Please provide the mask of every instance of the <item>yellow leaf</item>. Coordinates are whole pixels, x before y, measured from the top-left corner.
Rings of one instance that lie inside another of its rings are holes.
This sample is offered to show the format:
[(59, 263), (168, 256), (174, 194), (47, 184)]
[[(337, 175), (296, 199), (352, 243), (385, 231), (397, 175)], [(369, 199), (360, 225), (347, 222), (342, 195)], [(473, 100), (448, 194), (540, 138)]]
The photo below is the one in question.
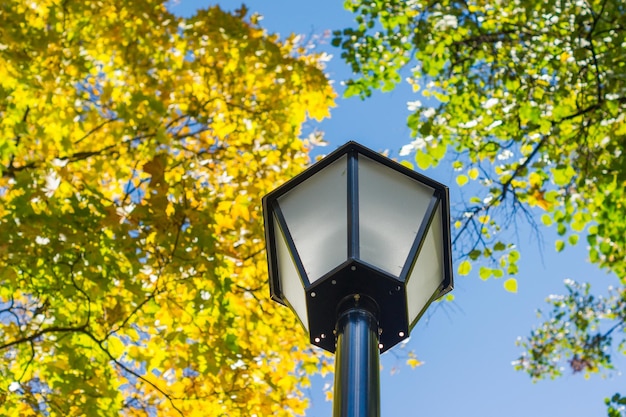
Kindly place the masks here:
[(119, 359), (122, 354), (124, 353), (125, 347), (124, 343), (121, 340), (114, 336), (110, 336), (107, 340), (107, 347), (109, 352), (114, 358)]
[(523, 144), (520, 149), (520, 153), (521, 151), (522, 155), (526, 155), (530, 154), (533, 150), (534, 149), (532, 145), (530, 144)]
[(510, 278), (505, 281), (503, 285), (506, 291), (514, 293), (517, 293), (518, 289), (518, 284), (516, 279), (514, 278)]
[(529, 204), (538, 206), (544, 210), (548, 211), (552, 205), (553, 204), (544, 199), (544, 191), (540, 190), (535, 190), (529, 199)]
[(412, 170), (414, 170), (414, 165), (410, 162), (406, 160), (402, 160), (401, 162), (400, 160), (400, 164)]
[(531, 187), (536, 188), (540, 187), (542, 185), (543, 181), (541, 176), (535, 172), (531, 172), (529, 175), (529, 182), (531, 186)]
[(470, 262), (468, 261), (464, 261), (459, 264), (458, 271), (459, 275), (460, 275), (464, 276), (469, 274), (472, 268), (472, 266)]
[(234, 202), (227, 200), (223, 201), (220, 201), (217, 206), (217, 211), (220, 212), (230, 212), (230, 208)]
[(247, 205), (246, 205), (242, 203), (237, 203), (239, 204), (234, 204), (231, 211), (231, 216), (234, 218), (242, 217), (245, 221), (250, 221), (250, 213), (248, 209)]
[(149, 244), (154, 244), (157, 236), (157, 233), (155, 232), (151, 232), (146, 239), (146, 243)]
[(412, 368), (414, 368), (423, 364), (424, 363), (415, 358), (409, 358), (406, 363)]

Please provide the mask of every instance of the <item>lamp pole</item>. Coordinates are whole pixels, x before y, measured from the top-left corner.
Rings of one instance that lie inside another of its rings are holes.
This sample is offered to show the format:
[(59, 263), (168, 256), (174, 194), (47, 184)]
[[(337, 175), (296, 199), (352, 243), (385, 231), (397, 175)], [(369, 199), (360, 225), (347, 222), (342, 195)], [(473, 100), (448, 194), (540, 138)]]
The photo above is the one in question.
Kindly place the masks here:
[(378, 328), (378, 320), (375, 312), (370, 303), (360, 303), (360, 296), (354, 295), (352, 303), (346, 305), (340, 313), (337, 323), (337, 347), (336, 351), (333, 417), (380, 417), (380, 386)]

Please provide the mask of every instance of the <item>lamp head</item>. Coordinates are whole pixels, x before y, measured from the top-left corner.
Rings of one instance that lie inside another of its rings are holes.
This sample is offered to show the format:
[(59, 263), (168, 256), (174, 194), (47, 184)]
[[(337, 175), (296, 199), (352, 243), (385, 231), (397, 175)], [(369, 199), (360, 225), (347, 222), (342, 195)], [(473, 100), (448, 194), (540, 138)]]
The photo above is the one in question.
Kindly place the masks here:
[(338, 316), (347, 300), (368, 300), (368, 308), (376, 311), (379, 323), (381, 352), (385, 351), (410, 335), (410, 330), (424, 313), (430, 303), (453, 288), (450, 236), (449, 195), (447, 187), (354, 142), (349, 142), (264, 197), (263, 204), (271, 298), (291, 308), (309, 333), (312, 343), (331, 352), (335, 351), (334, 331)]

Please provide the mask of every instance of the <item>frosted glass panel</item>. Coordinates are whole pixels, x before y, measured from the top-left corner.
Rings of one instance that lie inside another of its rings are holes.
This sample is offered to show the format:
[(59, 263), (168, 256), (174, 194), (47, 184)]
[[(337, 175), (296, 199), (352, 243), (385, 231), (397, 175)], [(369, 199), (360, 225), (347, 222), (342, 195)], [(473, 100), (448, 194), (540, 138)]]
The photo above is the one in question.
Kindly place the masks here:
[(347, 157), (343, 156), (278, 199), (279, 204), (310, 282), (312, 283), (347, 259)]
[(276, 244), (280, 285), (283, 297), (295, 311), (307, 330), (308, 330), (308, 321), (306, 303), (306, 296), (303, 284), (295, 266), (295, 264), (288, 250), (284, 235), (280, 228), (275, 218), (274, 225), (276, 240)]
[(359, 154), (359, 217), (360, 255), (361, 259), (396, 276), (399, 276), (415, 239), (425, 213), (430, 203), (434, 190), (401, 173)]
[(407, 289), (407, 293), (409, 316), (409, 323), (412, 323), (419, 314), (430, 299), (439, 288), (443, 280), (443, 240), (441, 210), (441, 205), (439, 205), (436, 212), (414, 267), (408, 278)]

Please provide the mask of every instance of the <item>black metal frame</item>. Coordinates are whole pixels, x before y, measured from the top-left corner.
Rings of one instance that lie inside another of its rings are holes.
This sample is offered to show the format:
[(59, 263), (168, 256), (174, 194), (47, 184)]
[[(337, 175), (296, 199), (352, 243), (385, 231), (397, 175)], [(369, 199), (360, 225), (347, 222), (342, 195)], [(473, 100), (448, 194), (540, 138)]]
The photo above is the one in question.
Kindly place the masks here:
[[(450, 238), (449, 190), (446, 186), (387, 158), (355, 142), (348, 142), (303, 172), (263, 197), (263, 204), (270, 283), (270, 293), (273, 300), (288, 305), (281, 292), (276, 251), (276, 234), (282, 232), (305, 290), (311, 343), (333, 352), (336, 348), (333, 334), (339, 315), (338, 306), (342, 299), (358, 293), (371, 298), (379, 305), (379, 321), (381, 352), (385, 351), (407, 337), (417, 320), (408, 323), (408, 308), (406, 296), (406, 284), (422, 246), (425, 236), (437, 210), (441, 206), (443, 237), (444, 278), (441, 286), (433, 295), (417, 319), (422, 315), (430, 303), (450, 291), (453, 285)], [(360, 259), (359, 248), (358, 167), (360, 155), (393, 169), (433, 189), (433, 196), (400, 275), (396, 277), (369, 264)], [(348, 236), (346, 261), (311, 284), (307, 276), (279, 205), (278, 199), (303, 182), (338, 160), (347, 154), (347, 212)], [(274, 218), (281, 230), (274, 230)]]
[(355, 150), (350, 150), (347, 158), (347, 193), (347, 207), (348, 211), (347, 215), (348, 233), (348, 258), (358, 259), (360, 255), (359, 238), (359, 232), (358, 183), (358, 152)]

